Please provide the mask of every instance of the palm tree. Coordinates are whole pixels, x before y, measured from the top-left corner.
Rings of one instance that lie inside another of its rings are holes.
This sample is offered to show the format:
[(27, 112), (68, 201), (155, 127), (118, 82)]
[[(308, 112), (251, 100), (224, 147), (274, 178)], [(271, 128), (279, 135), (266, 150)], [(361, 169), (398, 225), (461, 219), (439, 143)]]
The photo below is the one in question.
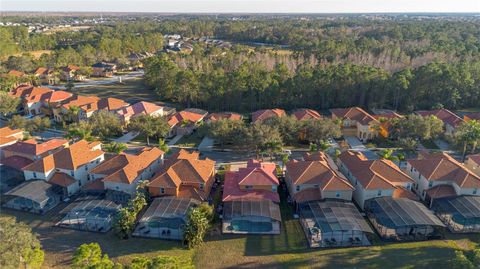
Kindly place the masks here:
[(380, 157), (380, 158), (393, 161), (399, 161), (399, 157), (393, 155), (394, 150), (392, 149), (384, 149), (378, 154)]
[(65, 119), (70, 122), (77, 122), (79, 117), (80, 112), (80, 108), (77, 106), (70, 106), (67, 111), (65, 115)]
[(127, 145), (123, 143), (111, 142), (109, 143), (104, 145), (104, 150), (111, 153), (115, 153), (118, 154), (122, 152), (127, 149), (128, 149)]
[(462, 161), (466, 160), (465, 159), (468, 146), (470, 145), (472, 149), (471, 150), (472, 154), (474, 153), (478, 144), (480, 140), (480, 122), (474, 120), (470, 120), (470, 121), (463, 123), (456, 131), (454, 136), (457, 143), (463, 145), (462, 157)]

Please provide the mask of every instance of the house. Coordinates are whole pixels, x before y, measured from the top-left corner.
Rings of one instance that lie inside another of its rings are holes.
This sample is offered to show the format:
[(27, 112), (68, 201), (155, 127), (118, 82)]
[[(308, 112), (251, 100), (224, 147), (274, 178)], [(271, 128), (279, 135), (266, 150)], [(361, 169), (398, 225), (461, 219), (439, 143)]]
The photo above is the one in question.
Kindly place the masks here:
[(476, 175), (472, 171), (449, 155), (443, 152), (439, 153), (420, 152), (418, 159), (408, 160), (405, 170), (416, 182), (413, 189), (421, 199), (427, 201), (430, 205), (433, 200), (439, 198), (463, 195), (472, 195), (476, 196), (480, 195), (480, 176)]
[(416, 111), (415, 113), (423, 117), (432, 116), (434, 116), (443, 121), (444, 125), (445, 133), (446, 135), (451, 136), (453, 135), (456, 129), (464, 120), (454, 113), (449, 110), (445, 109), (439, 109), (435, 110), (421, 111)]
[(287, 162), (286, 167), (285, 181), (291, 197), (298, 204), (306, 202), (326, 199), (330, 198), (351, 201), (354, 188), (341, 172), (340, 172), (332, 159), (326, 154), (322, 152), (317, 152), (313, 154), (306, 153), (303, 161), (293, 160)]
[(256, 200), (261, 199), (265, 200), (270, 200), (276, 203), (280, 202), (279, 194), (278, 194), (277, 189), (279, 185), (279, 181), (276, 175), (276, 163), (262, 162), (255, 160), (248, 160), (246, 167), (241, 168), (237, 171), (227, 171), (225, 174), (224, 188), (222, 201), (227, 202), (235, 200), (242, 200), (252, 199)]
[[(17, 142), (18, 141), (23, 139), (23, 130), (17, 129), (12, 129), (9, 127), (3, 127), (1, 128), (0, 129), (0, 149), (2, 149), (7, 146), (11, 145)], [(2, 154), (3, 156), (3, 152), (2, 150)]]
[(56, 91), (47, 92), (40, 97), (40, 102), (42, 103), (40, 109), (40, 111), (42, 114), (50, 116), (53, 115), (53, 111), (54, 109), (58, 109), (61, 105), (73, 97), (73, 94), (65, 91), (60, 90), (56, 90)]
[(113, 77), (114, 72), (116, 72), (116, 70), (117, 66), (115, 64), (111, 63), (102, 62), (98, 62), (98, 63), (92, 65), (92, 71), (93, 69), (92, 75), (98, 77)]
[(293, 112), (293, 116), (298, 120), (300, 121), (313, 119), (316, 120), (317, 120), (323, 117), (316, 111), (311, 109), (298, 109)]
[(385, 138), (388, 138), (392, 130), (392, 120), (397, 119), (402, 119), (405, 117), (393, 111), (385, 113), (372, 115), (374, 118), (378, 120), (379, 124), (379, 135)]
[(101, 98), (97, 105), (99, 110), (106, 110), (111, 112), (115, 112), (120, 110), (121, 109), (129, 106), (130, 104), (120, 99), (114, 98)]
[(157, 117), (164, 116), (164, 107), (148, 102), (142, 101), (132, 105), (120, 108), (116, 112), (124, 124), (128, 124), (132, 118), (142, 115), (148, 115), (153, 117)]
[(480, 154), (474, 154), (467, 156), (467, 157), (465, 161), (465, 167), (469, 169), (477, 175), (480, 176)]
[(345, 151), (337, 158), (337, 163), (340, 170), (349, 180), (355, 189), (353, 196), (355, 201), (362, 210), (366, 201), (372, 198), (386, 196), (396, 198), (405, 198), (416, 199), (416, 196), (410, 191), (415, 181), (391, 161), (383, 159), (375, 160), (368, 160), (361, 152)]
[(16, 156), (24, 157), (33, 161), (39, 160), (48, 155), (58, 151), (69, 146), (68, 140), (64, 139), (54, 138), (47, 141), (39, 143), (36, 139), (31, 139), (23, 141), (19, 141), (2, 149), (5, 158)]
[(465, 122), (466, 121), (475, 120), (480, 121), (480, 112), (471, 112), (473, 113), (469, 113), (465, 114), (463, 118)]
[(114, 156), (108, 159), (88, 172), (90, 181), (100, 180), (104, 182), (104, 187), (107, 191), (107, 197), (116, 202), (125, 203), (135, 194), (136, 188), (141, 181), (150, 179), (155, 172), (163, 162), (164, 152), (157, 148), (145, 147), (136, 154), (130, 154), (122, 153)]
[(26, 180), (41, 179), (64, 188), (64, 195), (69, 196), (79, 191), (80, 187), (90, 181), (88, 174), (89, 169), (94, 168), (104, 160), (104, 153), (101, 149), (101, 142), (88, 142), (84, 140), (80, 140), (66, 148), (64, 148), (39, 160), (35, 161), (31, 164), (23, 168), (24, 176)]
[(24, 72), (16, 70), (10, 70), (7, 74), (7, 75), (19, 78), (26, 76), (26, 74)]
[(211, 188), (214, 182), (215, 170), (215, 161), (208, 159), (199, 159), (199, 152), (194, 152), (190, 153), (181, 149), (178, 153), (172, 155), (169, 159), (165, 161), (163, 166), (156, 171), (154, 176), (148, 185), (149, 192), (152, 197), (171, 196), (189, 198), (193, 198), (202, 201), (206, 201), (209, 197)]
[(286, 116), (286, 112), (282, 109), (274, 108), (276, 109), (268, 109), (260, 110), (256, 111), (251, 114), (252, 123), (257, 123), (262, 122), (267, 119), (277, 117), (281, 117)]
[(175, 134), (176, 135), (187, 135), (192, 133), (198, 126), (207, 115), (209, 113), (200, 109), (189, 108), (182, 111), (175, 113), (168, 121), (169, 126), (170, 124), (171, 130), (171, 135)]
[(79, 73), (80, 67), (79, 67), (75, 65), (67, 65), (61, 69), (62, 73), (61, 74), (61, 78), (66, 81), (82, 81), (86, 80), (86, 77), (83, 75)]
[(332, 117), (333, 120), (341, 120), (342, 132), (344, 136), (355, 136), (363, 142), (375, 138), (378, 134), (378, 129), (379, 121), (371, 115), (364, 110), (358, 107), (352, 107), (350, 108), (345, 108), (331, 109)]
[(63, 121), (63, 117), (67, 114), (70, 109), (74, 107), (78, 107), (78, 112), (77, 119), (72, 119), (76, 121), (85, 120), (91, 117), (94, 113), (94, 112), (98, 111), (98, 103), (100, 98), (93, 96), (89, 96), (75, 95), (62, 104), (59, 108), (53, 110), (54, 117), (55, 121), (59, 122)]
[(48, 84), (46, 85), (54, 85), (56, 81), (56, 78), (53, 70), (48, 68), (43, 67), (39, 67), (34, 71), (34, 75), (39, 81), (42, 85)]
[(54, 91), (50, 89), (45, 87), (37, 87), (25, 85), (20, 85), (13, 90), (9, 92), (9, 95), (16, 97), (21, 98), (25, 113), (32, 116), (42, 114), (42, 110), (41, 109), (43, 104), (42, 101), (42, 97), (47, 94)]
[(230, 120), (242, 120), (243, 117), (240, 114), (232, 112), (221, 112), (217, 113), (211, 113), (206, 117), (205, 121), (208, 122), (212, 122), (225, 119)]

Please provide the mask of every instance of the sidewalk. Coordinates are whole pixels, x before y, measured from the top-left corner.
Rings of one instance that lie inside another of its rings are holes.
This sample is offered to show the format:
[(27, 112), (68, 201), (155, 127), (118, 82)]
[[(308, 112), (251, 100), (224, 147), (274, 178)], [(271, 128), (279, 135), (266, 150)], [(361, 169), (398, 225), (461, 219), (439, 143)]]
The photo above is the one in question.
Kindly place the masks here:
[(184, 135), (178, 135), (176, 136), (166, 144), (169, 146), (172, 146), (176, 144), (183, 136)]
[(119, 138), (113, 140), (114, 142), (121, 143), (127, 143), (139, 135), (139, 134), (140, 133), (131, 131)]

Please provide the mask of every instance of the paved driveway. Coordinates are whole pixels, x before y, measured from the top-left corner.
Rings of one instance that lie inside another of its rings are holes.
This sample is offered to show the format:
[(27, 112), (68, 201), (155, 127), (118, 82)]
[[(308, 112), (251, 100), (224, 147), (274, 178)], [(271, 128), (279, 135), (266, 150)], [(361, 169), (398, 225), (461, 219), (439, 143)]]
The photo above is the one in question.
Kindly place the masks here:
[(214, 143), (214, 139), (208, 137), (204, 137), (198, 147), (199, 150), (202, 151), (212, 151), (212, 150)]
[(367, 158), (371, 160), (378, 159), (378, 157), (376, 153), (366, 147), (357, 137), (351, 136), (346, 136), (345, 139), (349, 145), (351, 149), (351, 150), (360, 152), (364, 154)]
[(133, 139), (139, 135), (139, 133), (137, 132), (131, 131), (121, 137), (114, 140), (112, 141), (119, 143), (127, 143), (131, 141)]

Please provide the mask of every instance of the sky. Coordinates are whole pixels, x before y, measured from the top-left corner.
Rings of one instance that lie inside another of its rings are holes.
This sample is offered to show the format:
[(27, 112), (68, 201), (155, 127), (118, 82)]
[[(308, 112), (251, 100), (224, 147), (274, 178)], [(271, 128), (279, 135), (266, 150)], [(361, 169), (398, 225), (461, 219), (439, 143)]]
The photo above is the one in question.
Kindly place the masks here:
[(480, 13), (480, 0), (241, 0), (117, 0), (0, 0), (0, 11), (61, 11), (134, 12), (155, 12), (178, 13), (360, 13), (433, 12), (443, 12), (452, 13), (457, 12)]

